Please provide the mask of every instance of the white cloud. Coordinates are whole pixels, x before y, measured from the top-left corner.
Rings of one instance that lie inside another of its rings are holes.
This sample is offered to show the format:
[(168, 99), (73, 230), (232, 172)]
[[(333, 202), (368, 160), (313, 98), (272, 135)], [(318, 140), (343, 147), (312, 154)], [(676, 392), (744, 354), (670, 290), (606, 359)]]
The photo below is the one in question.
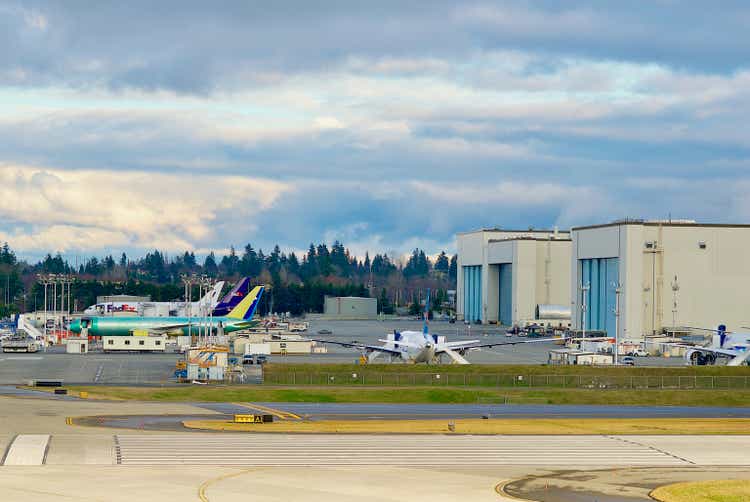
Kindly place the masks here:
[[(113, 247), (159, 248), (165, 250), (193, 249), (203, 242), (210, 242), (220, 233), (240, 231), (248, 234), (254, 232), (253, 220), (259, 213), (270, 208), (282, 194), (291, 188), (286, 184), (261, 178), (224, 177), (127, 171), (89, 170), (71, 171), (13, 165), (0, 165), (0, 177), (5, 181), (0, 187), (0, 218), (10, 222), (16, 230), (4, 235), (19, 250), (48, 249), (63, 251), (74, 249), (86, 250)], [(20, 228), (33, 228), (29, 233)]]

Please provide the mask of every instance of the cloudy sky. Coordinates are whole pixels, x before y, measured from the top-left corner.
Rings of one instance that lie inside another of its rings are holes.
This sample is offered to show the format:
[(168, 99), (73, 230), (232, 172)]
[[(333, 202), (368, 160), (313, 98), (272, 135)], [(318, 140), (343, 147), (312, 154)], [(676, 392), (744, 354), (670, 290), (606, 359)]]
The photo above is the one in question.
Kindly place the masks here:
[(158, 249), (166, 251), (225, 249), (250, 242), (265, 249), (277, 242), (287, 249), (305, 248), (310, 241), (340, 239), (356, 252), (454, 249), (454, 232), (490, 226), (514, 227), (591, 224), (623, 217), (674, 217), (746, 224), (750, 218), (750, 4), (745, 1), (543, 1), (455, 2), (353, 1), (199, 2), (188, 1), (48, 2), (0, 0), (0, 241), (7, 240), (18, 253), (31, 258), (56, 249), (68, 255)]

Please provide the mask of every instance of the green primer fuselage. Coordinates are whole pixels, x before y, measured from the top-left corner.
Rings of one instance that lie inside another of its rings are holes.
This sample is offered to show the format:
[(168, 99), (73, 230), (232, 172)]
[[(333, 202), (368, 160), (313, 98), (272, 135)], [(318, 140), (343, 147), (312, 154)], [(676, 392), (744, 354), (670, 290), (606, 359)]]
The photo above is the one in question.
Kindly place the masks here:
[[(215, 334), (219, 327), (223, 327), (224, 334), (252, 327), (256, 325), (259, 321), (246, 320), (227, 317), (199, 318), (175, 317), (86, 317), (71, 323), (70, 330), (76, 333), (82, 333), (82, 323), (88, 322), (88, 336), (127, 336), (132, 335), (134, 331), (158, 332), (174, 336), (186, 336), (190, 334), (197, 335), (201, 326), (205, 329), (209, 326)], [(174, 326), (173, 330), (168, 328)]]

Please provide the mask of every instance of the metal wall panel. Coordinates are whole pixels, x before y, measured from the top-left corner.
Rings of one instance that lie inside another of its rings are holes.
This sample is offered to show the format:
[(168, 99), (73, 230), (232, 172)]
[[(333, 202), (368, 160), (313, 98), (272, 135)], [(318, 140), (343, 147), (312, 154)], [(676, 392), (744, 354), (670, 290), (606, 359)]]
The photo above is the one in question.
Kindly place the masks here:
[(508, 326), (512, 325), (512, 264), (502, 264), (498, 266), (499, 272), (499, 322), (504, 325)]

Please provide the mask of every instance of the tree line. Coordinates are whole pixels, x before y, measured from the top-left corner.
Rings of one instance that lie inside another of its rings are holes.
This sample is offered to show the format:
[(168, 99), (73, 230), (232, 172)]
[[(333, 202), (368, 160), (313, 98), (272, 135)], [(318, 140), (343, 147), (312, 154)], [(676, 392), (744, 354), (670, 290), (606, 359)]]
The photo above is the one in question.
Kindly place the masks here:
[(432, 288), (436, 292), (434, 305), (446, 298), (446, 290), (455, 288), (457, 255), (449, 256), (443, 251), (433, 260), (422, 249), (416, 249), (403, 261), (385, 254), (355, 256), (337, 240), (332, 245), (311, 243), (307, 252), (298, 256), (296, 252), (284, 253), (277, 244), (269, 253), (247, 244), (240, 254), (233, 247), (219, 259), (213, 251), (200, 261), (191, 250), (171, 256), (158, 250), (151, 251), (140, 257), (128, 257), (124, 252), (118, 256), (91, 257), (78, 264), (71, 263), (60, 255), (47, 254), (42, 260), (32, 264), (19, 260), (6, 242), (0, 250), (0, 280), (4, 295), (0, 300), (0, 317), (17, 311), (43, 308), (43, 289), (36, 281), (36, 275), (41, 273), (70, 274), (76, 277), (70, 292), (79, 309), (94, 303), (97, 296), (117, 294), (149, 295), (155, 301), (177, 300), (183, 296), (182, 275), (195, 274), (232, 281), (244, 276), (250, 276), (255, 283), (269, 285), (269, 291), (260, 307), (261, 313), (267, 311), (301, 313), (322, 311), (324, 296), (376, 296), (384, 313), (392, 313), (396, 306), (410, 305), (412, 311), (417, 310), (426, 288)]

